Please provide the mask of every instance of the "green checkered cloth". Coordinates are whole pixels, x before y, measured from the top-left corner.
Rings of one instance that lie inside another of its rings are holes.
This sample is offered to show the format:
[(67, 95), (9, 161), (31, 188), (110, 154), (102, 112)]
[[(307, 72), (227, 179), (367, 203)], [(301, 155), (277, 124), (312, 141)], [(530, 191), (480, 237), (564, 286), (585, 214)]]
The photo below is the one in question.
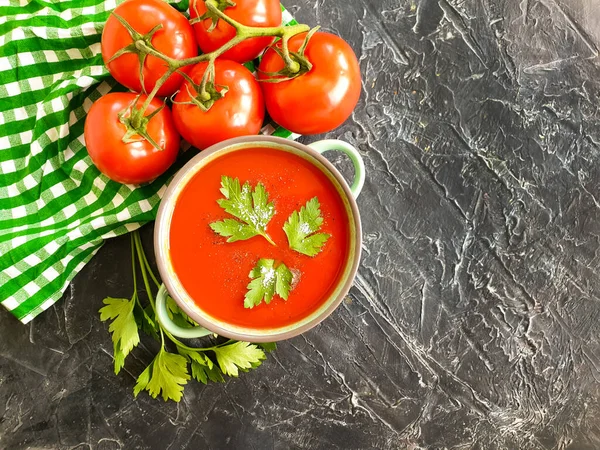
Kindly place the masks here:
[[(100, 43), (102, 29), (111, 11), (121, 0), (74, 0), (57, 2), (53, 0), (8, 0), (0, 1), (0, 303), (25, 324), (59, 300), (70, 282), (98, 250), (106, 239), (127, 233), (154, 219), (161, 197), (176, 167), (149, 185), (138, 187), (113, 182), (96, 170), (86, 150), (83, 133), (86, 113), (94, 101), (113, 90), (123, 90), (110, 76), (103, 64)], [(290, 132), (272, 124), (266, 124), (262, 132), (293, 138)], [(295, 23), (290, 14), (282, 8), (285, 24)], [(184, 12), (189, 3), (185, 0), (173, 4)]]

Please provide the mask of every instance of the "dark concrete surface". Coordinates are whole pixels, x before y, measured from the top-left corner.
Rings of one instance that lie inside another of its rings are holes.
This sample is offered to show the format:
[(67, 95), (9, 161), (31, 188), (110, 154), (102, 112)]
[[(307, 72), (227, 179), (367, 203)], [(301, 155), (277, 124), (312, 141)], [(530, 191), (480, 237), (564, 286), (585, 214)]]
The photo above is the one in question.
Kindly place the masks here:
[[(363, 261), (348, 299), (326, 322), (304, 335), (282, 343), (259, 369), (222, 384), (189, 383), (180, 405), (131, 394), (135, 378), (150, 360), (153, 348), (145, 343), (128, 360), (125, 373), (113, 375), (110, 336), (96, 313), (105, 295), (130, 296), (131, 284), (128, 237), (111, 240), (74, 281), (63, 300), (26, 327), (0, 310), (0, 449), (443, 449), (600, 449), (600, 282), (597, 275), (600, 258), (600, 4), (595, 0), (289, 0), (284, 3), (299, 20), (338, 33), (350, 42), (359, 56), (364, 77), (363, 96), (351, 120), (327, 136), (345, 139), (361, 149), (369, 175), (360, 202), (364, 229)], [(144, 228), (144, 237), (150, 246), (151, 227)]]

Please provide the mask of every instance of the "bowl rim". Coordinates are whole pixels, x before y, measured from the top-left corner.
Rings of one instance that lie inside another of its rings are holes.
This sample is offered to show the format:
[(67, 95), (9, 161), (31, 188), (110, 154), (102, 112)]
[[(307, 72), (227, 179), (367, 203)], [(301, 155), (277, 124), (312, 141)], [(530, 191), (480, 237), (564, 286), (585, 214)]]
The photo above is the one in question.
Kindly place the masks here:
[[(231, 339), (253, 342), (272, 342), (290, 338), (303, 333), (319, 324), (337, 308), (350, 290), (357, 272), (362, 252), (362, 231), (360, 215), (356, 201), (346, 181), (334, 165), (318, 152), (307, 145), (291, 140), (273, 136), (258, 135), (229, 139), (202, 151), (191, 159), (176, 173), (163, 195), (156, 218), (154, 232), (154, 249), (157, 266), (162, 280), (172, 297), (180, 308), (201, 326), (213, 332)], [(354, 254), (349, 250), (348, 258), (353, 260), (348, 270), (348, 263), (344, 266), (345, 278), (336, 284), (330, 296), (323, 304), (328, 304), (327, 308), (315, 311), (302, 320), (281, 328), (267, 329), (233, 326), (239, 330), (228, 329), (201, 316), (178, 296), (181, 285), (174, 272), (169, 271), (169, 235), (170, 221), (174, 204), (183, 189), (201, 167), (210, 161), (218, 158), (220, 153), (225, 154), (229, 148), (255, 143), (259, 145), (267, 143), (269, 147), (282, 150), (282, 147), (290, 147), (305, 153), (315, 159), (325, 167), (336, 180), (344, 193), (354, 224)], [(335, 299), (331, 302), (332, 295), (336, 295)], [(311, 320), (305, 320), (312, 316)]]

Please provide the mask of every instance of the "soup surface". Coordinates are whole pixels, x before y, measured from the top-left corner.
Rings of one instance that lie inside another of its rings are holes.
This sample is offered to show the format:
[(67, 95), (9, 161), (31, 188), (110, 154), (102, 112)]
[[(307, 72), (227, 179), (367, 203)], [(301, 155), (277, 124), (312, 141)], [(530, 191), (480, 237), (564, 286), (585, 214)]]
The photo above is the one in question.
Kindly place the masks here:
[[(170, 235), (170, 255), (176, 273), (183, 286), (199, 307), (212, 316), (227, 323), (254, 328), (276, 328), (286, 326), (304, 318), (316, 310), (334, 289), (344, 269), (348, 252), (349, 230), (348, 217), (341, 198), (331, 181), (314, 165), (300, 157), (284, 151), (267, 148), (246, 148), (231, 152), (209, 163), (196, 174), (180, 194), (173, 213)], [(264, 185), (276, 212), (267, 227), (267, 233), (277, 245), (273, 245), (260, 235), (247, 240), (229, 243), (210, 228), (210, 223), (232, 217), (218, 205), (222, 175), (240, 179), (241, 185), (248, 180), (253, 188), (260, 182)], [(251, 309), (244, 308), (244, 298), (250, 279), (248, 275), (260, 258), (267, 258), (282, 262), (299, 275), (287, 301), (276, 295), (268, 306), (263, 302)], [(331, 235), (318, 255), (311, 257), (290, 250), (283, 226), (292, 212), (299, 209), (315, 196), (319, 200), (324, 221), (320, 231)]]

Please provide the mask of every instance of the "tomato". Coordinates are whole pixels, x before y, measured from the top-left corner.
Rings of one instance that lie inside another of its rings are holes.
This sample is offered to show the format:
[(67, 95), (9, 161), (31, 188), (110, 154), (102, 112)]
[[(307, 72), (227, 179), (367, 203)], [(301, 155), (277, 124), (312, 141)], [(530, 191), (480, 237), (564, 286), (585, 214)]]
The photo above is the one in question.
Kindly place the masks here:
[[(196, 97), (196, 91), (189, 81), (185, 81), (174, 100), (173, 113), (175, 124), (182, 137), (195, 147), (202, 150), (214, 144), (230, 138), (247, 135), (256, 135), (262, 127), (265, 112), (262, 92), (258, 83), (248, 69), (236, 62), (216, 59), (215, 64), (215, 75), (214, 82), (217, 86), (217, 90), (221, 91), (223, 85), (229, 89), (222, 98), (217, 99), (208, 111), (204, 111), (194, 104), (180, 104), (190, 101), (190, 93)], [(208, 65), (206, 61), (193, 67), (189, 75), (194, 82), (199, 85)]]
[[(223, 13), (244, 25), (256, 27), (277, 27), (281, 25), (282, 14), (279, 0), (235, 0), (236, 6), (226, 8)], [(201, 22), (194, 24), (194, 29), (199, 46), (204, 53), (211, 52), (219, 48), (236, 36), (235, 28), (220, 19), (213, 31), (208, 31), (212, 25), (212, 19), (206, 19)], [(254, 59), (260, 55), (265, 48), (273, 42), (274, 37), (262, 37), (248, 39), (235, 46), (223, 54), (221, 58), (243, 63)], [(192, 19), (203, 15), (207, 10), (203, 0), (192, 0), (190, 7), (190, 15)]]
[[(305, 135), (325, 133), (339, 126), (350, 116), (358, 101), (361, 90), (361, 77), (359, 64), (351, 47), (340, 37), (324, 32), (316, 32), (309, 41), (304, 55), (313, 65), (311, 70), (291, 80), (277, 83), (262, 82), (261, 86), (264, 93), (267, 110), (272, 119), (282, 126), (295, 133)], [(284, 68), (284, 61), (271, 47), (262, 58), (259, 68), (259, 80), (269, 78), (268, 72), (276, 72)], [(290, 39), (289, 44), (290, 51), (298, 52), (307, 34), (302, 33)], [(276, 45), (280, 47), (279, 41)]]
[[(179, 150), (180, 138), (172, 119), (172, 113), (166, 106), (148, 122), (147, 131), (150, 137), (160, 146), (161, 150), (157, 149), (148, 141), (137, 135), (131, 136), (136, 142), (124, 143), (122, 139), (126, 132), (126, 127), (120, 120), (118, 116), (120, 112), (131, 107), (137, 95), (133, 93), (111, 93), (102, 97), (93, 104), (88, 113), (84, 129), (84, 136), (88, 152), (93, 162), (100, 171), (113, 180), (125, 184), (139, 184), (151, 181), (166, 171), (176, 159)], [(164, 104), (160, 99), (154, 98), (151, 102), (144, 115), (148, 115)], [(140, 108), (147, 97), (142, 95), (137, 104)]]
[[(194, 57), (198, 54), (197, 46), (192, 27), (184, 16), (164, 1), (160, 0), (127, 0), (116, 8), (114, 12), (123, 18), (139, 33), (144, 35), (150, 32), (156, 25), (161, 24), (162, 28), (155, 32), (151, 39), (152, 46), (158, 51), (174, 59), (182, 59)], [(102, 32), (101, 46), (103, 59), (111, 75), (120, 83), (137, 92), (142, 92), (142, 87), (139, 74), (140, 70), (138, 54), (132, 53), (126, 53), (109, 63), (110, 58), (119, 50), (131, 44), (133, 40), (127, 30), (112, 13)], [(168, 68), (167, 64), (162, 60), (156, 57), (148, 55), (145, 60), (143, 72), (144, 84), (147, 93), (151, 92), (159, 78), (164, 75)], [(165, 96), (173, 94), (182, 83), (183, 77), (175, 72), (158, 91), (158, 95)]]

